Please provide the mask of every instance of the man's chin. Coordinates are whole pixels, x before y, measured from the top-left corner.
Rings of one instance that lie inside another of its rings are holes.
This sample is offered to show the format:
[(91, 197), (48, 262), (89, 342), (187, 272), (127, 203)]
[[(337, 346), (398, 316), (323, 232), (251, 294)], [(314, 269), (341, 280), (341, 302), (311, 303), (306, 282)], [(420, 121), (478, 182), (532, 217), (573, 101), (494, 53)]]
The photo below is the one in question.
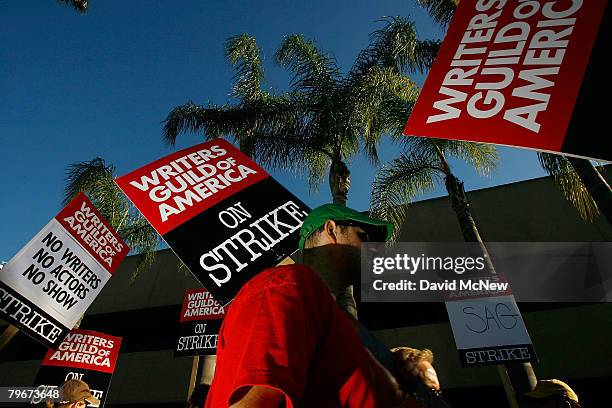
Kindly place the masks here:
[(335, 274), (337, 279), (346, 283), (346, 286), (358, 284), (360, 281), (360, 272), (361, 264), (360, 260), (361, 252), (360, 248), (351, 245), (339, 244), (329, 244), (309, 249), (305, 249), (303, 253), (303, 258), (305, 263), (311, 263), (307, 261), (317, 257), (317, 263), (325, 262), (327, 270)]
[(347, 285), (357, 285), (360, 281), (360, 277), (361, 259), (360, 261), (361, 251), (360, 249), (350, 245), (337, 244), (330, 255), (330, 262), (333, 263), (338, 274), (345, 281)]

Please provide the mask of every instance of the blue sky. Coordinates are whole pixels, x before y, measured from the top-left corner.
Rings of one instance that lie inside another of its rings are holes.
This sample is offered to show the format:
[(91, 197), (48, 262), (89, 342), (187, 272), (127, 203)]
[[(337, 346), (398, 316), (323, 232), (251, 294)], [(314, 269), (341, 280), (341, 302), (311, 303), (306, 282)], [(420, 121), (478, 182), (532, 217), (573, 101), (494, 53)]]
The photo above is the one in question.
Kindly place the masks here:
[[(233, 73), (223, 54), (223, 43), (230, 36), (247, 32), (256, 37), (263, 51), (269, 88), (284, 90), (288, 87), (290, 76), (282, 69), (274, 65), (272, 56), (284, 35), (299, 33), (317, 41), (321, 49), (333, 54), (342, 70), (349, 70), (359, 50), (368, 45), (368, 34), (382, 26), (377, 20), (384, 16), (404, 16), (415, 20), (420, 38), (440, 38), (444, 34), (412, 0), (340, 1), (231, 1), (91, 0), (89, 13), (82, 15), (51, 0), (31, 2), (4, 0), (0, 3), (0, 170), (2, 180), (0, 199), (0, 260), (8, 260), (60, 210), (66, 170), (69, 164), (99, 157), (116, 166), (118, 176), (174, 151), (161, 140), (161, 122), (172, 108), (189, 101), (223, 103), (228, 101)], [(533, 152), (501, 147), (501, 163), (491, 178), (482, 178), (460, 163), (453, 163), (457, 175), (464, 180), (468, 190), (492, 186), (544, 175)], [(367, 209), (371, 184), (376, 171), (363, 158), (351, 160), (352, 180), (349, 205), (359, 210)], [(309, 194), (306, 179), (273, 172), (274, 176), (309, 205), (314, 206), (331, 200), (326, 183), (317, 194)], [(396, 156), (399, 148), (386, 143), (381, 147), (381, 157), (385, 162)], [(199, 135), (182, 135), (176, 148), (183, 148), (202, 141)], [(444, 195), (442, 189), (421, 198)], [(415, 76), (417, 82), (422, 83), (423, 77)]]

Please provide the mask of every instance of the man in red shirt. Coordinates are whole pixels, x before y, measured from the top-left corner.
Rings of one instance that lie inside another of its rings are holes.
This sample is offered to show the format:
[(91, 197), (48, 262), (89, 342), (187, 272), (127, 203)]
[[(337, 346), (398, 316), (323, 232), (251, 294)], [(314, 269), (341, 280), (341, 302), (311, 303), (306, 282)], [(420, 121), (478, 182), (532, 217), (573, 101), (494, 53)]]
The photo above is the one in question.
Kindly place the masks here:
[(384, 241), (391, 235), (392, 225), (387, 222), (370, 218), (346, 207), (330, 204), (314, 209), (305, 220), (300, 232), (300, 249), (304, 249), (303, 264), (287, 265), (268, 269), (257, 275), (244, 286), (233, 301), (226, 315), (219, 336), (216, 371), (206, 403), (206, 408), (227, 407), (408, 407), (415, 406), (412, 397), (405, 396), (393, 378), (364, 348), (357, 333), (355, 322), (336, 304), (334, 295), (359, 280), (361, 243), (367, 241)]

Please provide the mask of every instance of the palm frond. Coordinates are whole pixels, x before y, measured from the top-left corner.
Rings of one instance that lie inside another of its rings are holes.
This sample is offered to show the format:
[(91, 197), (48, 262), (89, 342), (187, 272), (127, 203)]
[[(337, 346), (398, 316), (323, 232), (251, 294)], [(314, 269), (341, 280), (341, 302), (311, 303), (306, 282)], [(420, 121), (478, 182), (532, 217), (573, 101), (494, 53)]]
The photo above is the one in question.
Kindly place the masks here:
[(432, 50), (438, 43), (429, 41), (422, 42), (417, 39), (416, 29), (413, 23), (400, 17), (385, 19), (386, 27), (371, 34), (370, 45), (359, 54), (355, 63), (343, 83), (343, 87), (348, 90), (349, 98), (351, 130), (363, 141), (364, 151), (373, 165), (378, 165), (378, 159), (375, 147), (384, 135), (390, 135), (394, 140), (401, 137), (407, 119), (418, 96), (419, 88), (404, 72), (428, 69), (435, 55)]
[(174, 145), (179, 134), (191, 132), (192, 133), (202, 133), (208, 140), (228, 134), (233, 130), (231, 118), (233, 112), (228, 107), (211, 105), (205, 107), (189, 102), (187, 104), (175, 107), (163, 122), (164, 124), (162, 139), (167, 144)]
[(147, 221), (133, 206), (114, 182), (114, 166), (106, 164), (102, 158), (96, 158), (90, 161), (74, 163), (68, 167), (64, 196), (64, 205), (80, 192), (86, 193), (89, 198), (101, 214), (127, 243), (132, 253), (142, 254), (133, 273), (133, 278), (150, 266), (155, 258), (155, 252), (159, 246), (161, 239)]
[(249, 101), (256, 99), (261, 93), (261, 85), (264, 80), (264, 71), (261, 58), (261, 52), (256, 42), (255, 38), (246, 34), (230, 37), (225, 44), (226, 55), (231, 64), (235, 67), (236, 72), (234, 77), (235, 81), (232, 91), (232, 95), (243, 99), (243, 103)]
[(383, 20), (387, 25), (382, 29), (374, 31), (371, 35), (370, 45), (359, 53), (358, 57), (349, 74), (350, 77), (365, 75), (372, 67), (391, 68), (398, 73), (408, 72), (425, 72), (430, 68), (440, 46), (440, 42), (430, 40), (422, 41), (418, 39), (415, 23), (401, 17), (390, 17)]
[(262, 165), (272, 168), (284, 168), (289, 169), (293, 165), (298, 166), (302, 161), (302, 153), (311, 146), (311, 141), (304, 136), (304, 114), (299, 103), (289, 94), (274, 96), (266, 95), (243, 106), (233, 108), (237, 114), (230, 119), (234, 127), (233, 136), (240, 141), (240, 149), (246, 154), (254, 158)]
[(138, 215), (131, 220), (122, 231), (122, 238), (126, 241), (132, 252), (140, 254), (135, 267), (130, 278), (133, 282), (144, 271), (148, 269), (154, 262), (156, 258), (156, 252), (161, 242), (161, 238), (145, 219)]
[(61, 3), (69, 6), (83, 14), (87, 13), (88, 7), (88, 0), (55, 0), (59, 3)]
[(307, 156), (308, 166), (308, 185), (310, 193), (315, 193), (319, 191), (320, 186), (325, 179), (328, 174), (328, 170), (331, 163), (331, 159), (326, 155), (317, 152), (313, 152)]
[(128, 212), (130, 205), (114, 182), (114, 166), (106, 164), (102, 158), (96, 158), (90, 161), (74, 163), (68, 167), (63, 200), (64, 206), (78, 194), (82, 192), (86, 193), (92, 202), (100, 212), (104, 218), (108, 220), (115, 229)]
[(391, 221), (395, 225), (393, 240), (397, 239), (401, 227), (404, 223), (407, 205), (419, 195), (433, 190), (438, 182), (442, 181), (443, 173), (436, 160), (429, 157), (412, 154), (402, 154), (380, 170), (375, 179), (373, 184), (370, 202), (370, 211), (374, 216)]
[(383, 68), (375, 67), (369, 71), (367, 75), (361, 76), (358, 81), (347, 81), (346, 86), (351, 94), (352, 116), (354, 122), (366, 143), (377, 142), (382, 134), (401, 135), (412, 106), (416, 101), (419, 89), (417, 85), (409, 78), (396, 72), (391, 68)]
[(451, 155), (464, 161), (469, 164), (481, 175), (488, 176), (496, 168), (499, 161), (499, 156), (496, 146), (489, 144), (452, 140), (445, 140), (443, 143), (444, 150)]
[(317, 48), (314, 42), (306, 39), (301, 35), (291, 35), (285, 37), (275, 55), (276, 62), (280, 65), (290, 70), (294, 75), (292, 82), (292, 88), (297, 91), (309, 94), (323, 96), (330, 95), (339, 74), (339, 70), (334, 59), (330, 56), (325, 54)]
[(496, 146), (489, 144), (460, 141), (456, 140), (429, 138), (428, 137), (406, 137), (400, 140), (406, 151), (410, 151), (417, 155), (428, 157), (436, 157), (440, 162), (446, 161), (449, 156), (464, 161), (473, 167), (480, 175), (487, 176), (496, 168), (499, 161), (498, 151)]
[(254, 147), (256, 139), (283, 132), (290, 132), (297, 127), (296, 106), (290, 95), (273, 96), (261, 93), (256, 99), (252, 100), (247, 104), (218, 106), (210, 105), (206, 107), (196, 105), (191, 102), (173, 109), (164, 121), (163, 140), (170, 145), (174, 145), (179, 134), (190, 132), (203, 134), (205, 141), (220, 137), (229, 137), (238, 142), (242, 151), (246, 154), (256, 156), (257, 154)]
[(426, 72), (430, 70), (437, 56), (441, 46), (441, 42), (438, 40), (424, 40), (422, 41), (418, 41), (415, 47), (414, 56), (415, 54), (415, 65), (420, 72)]
[(446, 140), (442, 139), (437, 139), (425, 137), (415, 137), (409, 136), (407, 137), (403, 137), (398, 139), (400, 143), (403, 147), (404, 151), (409, 152), (417, 156), (427, 157), (440, 159), (440, 154), (444, 155), (444, 149), (443, 144)]
[(570, 163), (567, 158), (561, 155), (538, 152), (538, 158), (545, 171), (550, 175), (565, 199), (573, 205), (584, 220), (592, 221), (599, 214), (599, 210), (596, 204)]
[(114, 166), (111, 165), (107, 166), (102, 158), (95, 158), (89, 161), (71, 164), (68, 168), (66, 176), (66, 183), (63, 200), (63, 205), (65, 205), (73, 199), (78, 194), (86, 191), (91, 188), (96, 188), (102, 184), (108, 185), (108, 180), (113, 181)]
[[(266, 128), (268, 129), (255, 128), (249, 137), (253, 144), (253, 150), (257, 153), (253, 156), (259, 164), (271, 169), (278, 169), (297, 170), (308, 166), (308, 157), (317, 152), (322, 153), (317, 144), (308, 138), (308, 133), (300, 129), (301, 123), (292, 124), (288, 123), (276, 129)], [(289, 131), (291, 126), (295, 127)]]
[(417, 0), (418, 3), (425, 8), (433, 19), (439, 24), (444, 27), (448, 25), (452, 19), (456, 8), (460, 0)]

